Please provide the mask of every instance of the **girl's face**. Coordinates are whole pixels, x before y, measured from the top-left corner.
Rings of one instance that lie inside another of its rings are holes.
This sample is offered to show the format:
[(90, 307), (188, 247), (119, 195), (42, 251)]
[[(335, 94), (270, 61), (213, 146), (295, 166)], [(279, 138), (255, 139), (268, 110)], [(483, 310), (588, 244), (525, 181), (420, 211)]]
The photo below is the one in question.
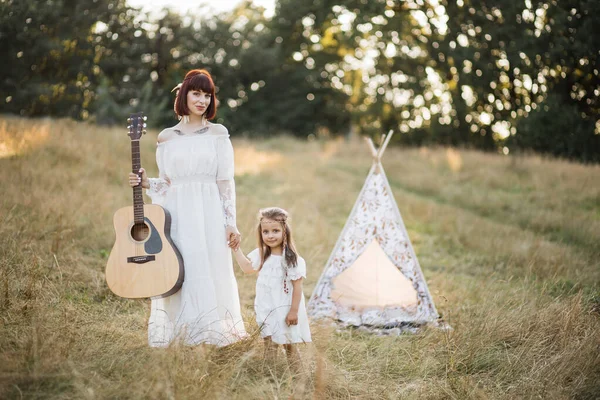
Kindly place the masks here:
[(190, 90), (187, 94), (187, 106), (190, 111), (190, 114), (201, 116), (205, 113), (209, 106), (211, 102), (211, 94), (200, 90)]
[(261, 231), (262, 239), (266, 245), (273, 249), (277, 249), (282, 246), (283, 238), (283, 230), (282, 225), (280, 222), (268, 219), (263, 219), (261, 222)]

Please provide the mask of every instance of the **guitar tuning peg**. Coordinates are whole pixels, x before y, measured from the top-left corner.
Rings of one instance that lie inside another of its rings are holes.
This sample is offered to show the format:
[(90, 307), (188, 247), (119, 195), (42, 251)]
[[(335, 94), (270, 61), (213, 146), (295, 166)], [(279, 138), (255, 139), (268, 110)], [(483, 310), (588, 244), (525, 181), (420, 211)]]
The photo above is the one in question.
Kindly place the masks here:
[(146, 121), (147, 120), (147, 116), (143, 116), (143, 120)]
[(146, 134), (147, 132), (148, 131), (144, 130), (143, 129), (142, 134)]
[(128, 124), (127, 129), (131, 129), (131, 125), (129, 125)]
[(143, 128), (146, 128), (147, 126), (147, 125), (145, 122), (143, 125)]
[(131, 122), (131, 118), (127, 118), (127, 122), (130, 123)]

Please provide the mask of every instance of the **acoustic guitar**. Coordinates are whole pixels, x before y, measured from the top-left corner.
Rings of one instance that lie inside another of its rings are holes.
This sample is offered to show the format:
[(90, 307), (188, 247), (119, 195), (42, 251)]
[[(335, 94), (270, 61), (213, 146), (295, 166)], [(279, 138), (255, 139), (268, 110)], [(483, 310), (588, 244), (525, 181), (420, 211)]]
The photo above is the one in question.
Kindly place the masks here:
[[(160, 298), (172, 295), (180, 289), (184, 279), (183, 259), (170, 237), (171, 218), (169, 212), (159, 205), (144, 205), (142, 188), (139, 184), (133, 188), (133, 206), (119, 209), (114, 215), (113, 222), (116, 235), (116, 240), (109, 257), (105, 273), (107, 283), (112, 292), (121, 297), (128, 298)], [(132, 171), (138, 175), (141, 167), (139, 140), (145, 132), (145, 116), (141, 113), (130, 114), (128, 130), (131, 141)]]

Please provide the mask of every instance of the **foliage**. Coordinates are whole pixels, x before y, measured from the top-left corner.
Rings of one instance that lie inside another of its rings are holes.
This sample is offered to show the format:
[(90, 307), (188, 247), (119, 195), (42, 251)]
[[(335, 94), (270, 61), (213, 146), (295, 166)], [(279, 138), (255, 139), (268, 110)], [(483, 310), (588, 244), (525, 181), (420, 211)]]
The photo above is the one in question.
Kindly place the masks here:
[(552, 94), (525, 118), (519, 120), (517, 127), (519, 134), (511, 137), (508, 145), (515, 144), (518, 149), (534, 149), (541, 153), (589, 162), (600, 162), (600, 135), (594, 133), (593, 122), (588, 119), (581, 118), (581, 112), (576, 104), (570, 103), (564, 104), (560, 95)]
[(125, 0), (114, 1), (104, 0), (86, 0), (82, 1), (54, 0), (42, 2), (31, 0), (7, 1), (0, 2), (0, 52), (5, 55), (0, 86), (0, 97), (3, 101), (3, 110), (30, 116), (47, 115), (68, 116), (79, 119), (87, 117), (87, 110), (93, 98), (96, 82), (95, 60), (97, 56), (92, 30), (98, 21), (124, 9)]
[[(409, 145), (435, 144), (468, 146), (487, 150), (510, 149), (514, 146), (587, 161), (599, 160), (597, 146), (587, 146), (600, 132), (598, 96), (600, 92), (600, 37), (594, 33), (600, 22), (600, 2), (589, 0), (562, 2), (556, 0), (498, 1), (467, 0), (389, 1), (278, 0), (274, 17), (265, 18), (264, 9), (244, 0), (232, 11), (213, 16), (201, 7), (184, 16), (165, 9), (158, 18), (128, 7), (124, 1), (84, 0), (0, 1), (0, 51), (7, 55), (0, 81), (2, 111), (29, 116), (52, 115), (114, 123), (122, 119), (124, 111), (146, 106), (151, 113), (153, 126), (167, 126), (176, 122), (171, 109), (173, 88), (189, 68), (208, 68), (218, 84), (219, 122), (225, 122), (232, 132), (264, 137), (287, 132), (298, 136), (357, 133), (376, 136), (391, 129), (401, 132), (394, 140)], [(539, 118), (539, 106), (559, 102), (571, 111), (575, 128), (559, 132), (551, 119)], [(539, 130), (558, 140), (555, 146), (526, 130), (535, 120)], [(588, 149), (582, 152), (559, 143), (577, 142)], [(538, 118), (525, 122), (534, 110)], [(141, 97), (152, 98), (152, 106)]]

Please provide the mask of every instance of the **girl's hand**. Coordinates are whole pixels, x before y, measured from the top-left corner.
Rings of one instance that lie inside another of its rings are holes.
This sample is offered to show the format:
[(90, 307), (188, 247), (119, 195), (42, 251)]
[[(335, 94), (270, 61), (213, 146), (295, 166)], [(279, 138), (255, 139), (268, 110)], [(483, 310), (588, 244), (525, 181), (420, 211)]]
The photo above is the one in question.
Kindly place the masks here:
[(241, 239), (241, 235), (237, 229), (236, 227), (228, 226), (227, 225), (226, 232), (226, 240), (228, 244), (228, 245), (231, 249), (235, 250), (239, 247)]
[(135, 187), (141, 184), (142, 188), (148, 189), (149, 187), (149, 183), (146, 172), (144, 168), (142, 168), (138, 171), (141, 173), (141, 176), (132, 172), (129, 173), (129, 184), (131, 187)]
[(285, 321), (288, 326), (295, 325), (299, 324), (298, 323), (298, 312), (296, 311), (290, 310), (287, 315)]

